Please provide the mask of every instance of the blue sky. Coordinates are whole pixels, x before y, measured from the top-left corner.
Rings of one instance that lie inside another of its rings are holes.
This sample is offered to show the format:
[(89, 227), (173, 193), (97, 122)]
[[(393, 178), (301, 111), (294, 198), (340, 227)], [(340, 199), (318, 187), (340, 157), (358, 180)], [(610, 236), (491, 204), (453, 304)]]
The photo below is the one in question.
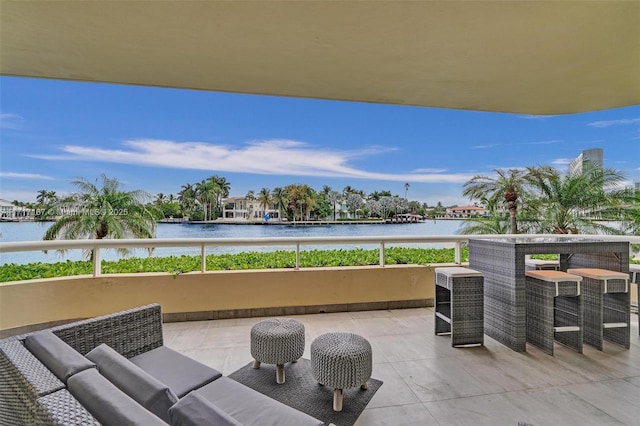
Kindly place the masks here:
[(243, 196), (249, 191), (305, 182), (319, 191), (325, 184), (340, 192), (346, 185), (365, 191), (386, 190), (404, 197), (404, 182), (411, 184), (406, 198), (434, 205), (468, 204), (462, 193), (462, 184), (473, 176), (490, 174), (495, 167), (504, 169), (547, 164), (566, 171), (567, 163), (586, 148), (603, 148), (605, 166), (623, 171), (630, 182), (640, 181), (640, 106), (573, 115), (537, 116), (318, 100), (35, 79), (0, 77), (0, 199), (34, 201), (38, 190), (47, 189), (62, 194), (73, 192), (72, 180), (79, 177), (94, 181), (102, 172), (123, 182), (125, 190), (141, 189), (151, 193), (177, 194), (183, 184), (194, 183), (214, 174), (226, 177), (231, 184), (231, 196)]

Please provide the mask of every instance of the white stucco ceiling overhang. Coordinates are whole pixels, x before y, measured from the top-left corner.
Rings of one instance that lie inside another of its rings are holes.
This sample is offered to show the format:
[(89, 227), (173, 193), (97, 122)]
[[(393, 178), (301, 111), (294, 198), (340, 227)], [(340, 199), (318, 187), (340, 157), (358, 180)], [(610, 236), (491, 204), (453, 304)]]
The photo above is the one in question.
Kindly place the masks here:
[(533, 114), (574, 113), (640, 104), (640, 1), (286, 1), (0, 1), (0, 74), (6, 75), (328, 99)]

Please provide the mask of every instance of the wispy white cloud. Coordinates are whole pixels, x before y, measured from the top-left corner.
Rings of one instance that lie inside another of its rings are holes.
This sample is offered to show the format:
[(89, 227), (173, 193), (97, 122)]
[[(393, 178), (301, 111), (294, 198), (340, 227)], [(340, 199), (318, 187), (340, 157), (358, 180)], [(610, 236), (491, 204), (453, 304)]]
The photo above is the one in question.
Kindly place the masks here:
[(599, 128), (603, 128), (612, 126), (617, 125), (625, 125), (629, 124), (640, 123), (640, 118), (633, 118), (631, 119), (624, 119), (614, 120), (602, 121), (598, 121), (587, 123), (587, 127), (588, 126)]
[(442, 173), (447, 171), (449, 169), (443, 168), (418, 168), (420, 169), (416, 169), (412, 170), (412, 173)]
[(542, 120), (555, 117), (557, 115), (519, 115), (518, 118), (527, 119)]
[(39, 174), (26, 173), (8, 172), (0, 172), (0, 177), (10, 179), (21, 179), (44, 180), (53, 180), (52, 177)]
[(254, 141), (241, 146), (218, 145), (200, 142), (179, 142), (167, 140), (142, 139), (125, 141), (120, 149), (113, 149), (68, 145), (61, 148), (63, 155), (32, 155), (32, 157), (51, 160), (95, 161), (158, 167), (270, 175), (283, 175), (352, 178), (380, 180), (437, 183), (464, 183), (473, 176), (469, 174), (451, 174), (415, 172), (402, 174), (372, 172), (351, 167), (348, 161), (362, 157), (383, 154), (396, 149), (384, 147), (370, 147), (365, 149), (340, 151), (318, 148), (300, 141), (288, 140), (272, 140)]
[(521, 142), (499, 144), (495, 144), (477, 145), (472, 148), (479, 149), (488, 149), (500, 146), (505, 146), (528, 145), (544, 145), (557, 144), (562, 142), (559, 140), (547, 140), (543, 141)]
[(571, 163), (574, 159), (564, 158), (559, 158), (554, 160), (550, 163), (553, 165), (567, 165)]
[(0, 128), (5, 129), (20, 129), (25, 121), (23, 117), (17, 114), (9, 113), (0, 113)]

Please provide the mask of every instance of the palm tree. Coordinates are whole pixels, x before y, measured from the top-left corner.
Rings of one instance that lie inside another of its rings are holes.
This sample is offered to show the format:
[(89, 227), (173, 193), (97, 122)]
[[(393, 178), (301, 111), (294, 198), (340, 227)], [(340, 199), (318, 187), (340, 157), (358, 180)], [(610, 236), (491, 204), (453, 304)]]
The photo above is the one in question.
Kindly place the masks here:
[(162, 193), (158, 193), (154, 201), (154, 204), (159, 207), (160, 206), (164, 203), (166, 202), (166, 196)]
[(203, 210), (204, 220), (208, 220), (208, 201), (210, 198), (210, 191), (213, 186), (208, 180), (203, 180), (199, 183), (195, 183), (195, 195), (196, 199), (201, 206)]
[(39, 190), (37, 194), (36, 201), (37, 203), (42, 205), (46, 204), (46, 200), (48, 192), (47, 190), (43, 189), (41, 190)]
[(265, 187), (260, 190), (258, 197), (259, 204), (263, 210), (263, 217), (267, 212), (268, 208), (272, 201), (271, 196), (271, 191), (267, 188)]
[(293, 184), (287, 186), (285, 189), (288, 195), (288, 210), (293, 213), (294, 219), (296, 214), (299, 211), (300, 220), (309, 219), (309, 213), (316, 207), (317, 201), (317, 194), (311, 187), (305, 184)]
[(275, 206), (278, 210), (278, 214), (280, 222), (282, 219), (282, 214), (283, 210), (286, 210), (288, 202), (287, 196), (287, 192), (281, 187), (277, 187), (273, 189), (271, 197), (274, 202)]
[[(621, 234), (631, 231), (637, 235), (640, 225), (640, 199), (636, 193), (622, 189), (625, 178), (620, 172), (585, 162), (581, 173), (562, 175), (555, 169), (551, 167), (528, 168), (527, 180), (532, 189), (532, 199), (527, 208), (535, 230), (541, 233), (565, 234), (572, 233), (607, 234)], [(622, 221), (628, 229), (624, 229), (619, 226)]]
[[(63, 213), (60, 217), (44, 234), (43, 240), (65, 239), (142, 238), (153, 238), (156, 230), (156, 222), (153, 212), (144, 204), (150, 200), (150, 195), (143, 191), (137, 190), (125, 192), (120, 189), (121, 185), (117, 179), (111, 179), (103, 174), (94, 184), (82, 178), (72, 181), (72, 184), (78, 188), (78, 192), (62, 200), (55, 206), (59, 212)], [(129, 252), (125, 249), (117, 249), (124, 254)], [(101, 187), (97, 186), (100, 179)]]
[(187, 215), (191, 213), (194, 209), (197, 203), (196, 200), (196, 192), (192, 184), (186, 184), (181, 186), (181, 190), (178, 194), (178, 200), (180, 204), (181, 208)]
[(484, 199), (491, 203), (497, 204), (498, 199), (502, 199), (506, 202), (510, 217), (510, 230), (512, 234), (518, 234), (517, 216), (518, 200), (520, 195), (524, 193), (524, 188), (528, 171), (520, 169), (511, 169), (507, 170), (495, 169), (497, 177), (487, 176), (475, 176), (464, 184), (463, 195), (476, 200), (480, 200)]
[(496, 212), (491, 214), (488, 218), (472, 218), (466, 219), (462, 229), (460, 233), (464, 235), (481, 234), (505, 234), (509, 233), (510, 227), (510, 219), (507, 215)]
[(208, 178), (214, 184), (215, 194), (215, 203), (214, 210), (218, 213), (222, 213), (222, 199), (228, 197), (230, 192), (230, 183), (226, 179), (226, 178), (215, 175)]

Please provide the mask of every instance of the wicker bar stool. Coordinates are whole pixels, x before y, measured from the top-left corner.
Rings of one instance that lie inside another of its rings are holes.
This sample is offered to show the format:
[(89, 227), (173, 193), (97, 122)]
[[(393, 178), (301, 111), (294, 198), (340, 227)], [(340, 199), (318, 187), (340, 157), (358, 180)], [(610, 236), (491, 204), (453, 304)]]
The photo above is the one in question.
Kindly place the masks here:
[(305, 329), (303, 324), (296, 320), (288, 318), (272, 318), (261, 321), (253, 326), (251, 330), (251, 354), (254, 359), (253, 368), (260, 368), (261, 363), (276, 364), (276, 380), (278, 384), (283, 384), (285, 380), (284, 364), (288, 362), (295, 362), (303, 356), (305, 345)]
[(640, 333), (640, 264), (629, 264), (629, 272), (631, 283), (636, 284), (635, 290), (636, 294), (635, 311), (638, 315), (639, 335)]
[(581, 285), (582, 277), (555, 270), (532, 270), (526, 272), (526, 329), (527, 341), (552, 356), (554, 351), (554, 340), (559, 342), (580, 353), (583, 353), (583, 301), (581, 293)]
[(603, 341), (606, 340), (615, 343), (628, 349), (630, 345), (630, 308), (629, 275), (625, 273), (602, 269), (586, 268), (568, 269), (568, 273), (583, 277), (582, 288), (584, 300), (584, 341), (600, 350), (603, 350)]
[(368, 381), (371, 377), (372, 367), (372, 352), (370, 343), (363, 337), (352, 333), (326, 333), (316, 338), (311, 345), (311, 365), (313, 377), (319, 384), (334, 387), (333, 407), (334, 411), (341, 411), (343, 404), (343, 389), (355, 387), (360, 387), (364, 390), (368, 388)]
[(451, 346), (456, 346), (477, 344), (484, 345), (484, 279), (482, 273), (469, 268), (459, 267), (434, 268), (435, 278), (435, 323), (434, 327), (436, 335), (451, 333)]
[[(631, 311), (638, 313), (638, 302), (640, 298), (638, 295), (640, 292), (637, 290), (640, 286), (640, 265), (633, 263), (629, 263), (629, 276), (632, 285), (636, 284), (635, 300), (631, 299)], [(638, 324), (640, 324), (640, 315), (638, 315)]]

